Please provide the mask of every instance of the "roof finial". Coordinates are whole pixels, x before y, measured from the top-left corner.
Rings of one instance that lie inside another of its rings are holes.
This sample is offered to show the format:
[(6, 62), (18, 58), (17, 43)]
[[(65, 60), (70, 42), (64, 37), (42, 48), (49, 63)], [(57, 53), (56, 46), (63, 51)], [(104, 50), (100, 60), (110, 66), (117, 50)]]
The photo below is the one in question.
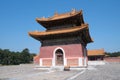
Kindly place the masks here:
[(76, 12), (75, 8), (72, 8), (71, 14), (74, 14)]
[(57, 10), (54, 14), (54, 16), (57, 16), (58, 14)]
[(44, 16), (40, 19), (44, 20), (46, 18)]
[(73, 9), (71, 10), (75, 12), (77, 10), (75, 8), (71, 8)]

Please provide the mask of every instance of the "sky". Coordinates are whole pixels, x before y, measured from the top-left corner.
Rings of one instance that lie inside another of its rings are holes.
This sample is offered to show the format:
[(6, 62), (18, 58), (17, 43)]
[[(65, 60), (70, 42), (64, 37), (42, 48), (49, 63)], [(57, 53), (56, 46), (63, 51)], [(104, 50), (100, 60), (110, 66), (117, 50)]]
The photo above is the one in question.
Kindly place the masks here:
[(28, 32), (37, 30), (39, 31), (43, 31), (46, 29), (37, 23), (35, 19), (38, 17), (48, 17), (52, 16), (55, 12), (62, 13), (69, 12), (73, 9), (79, 10), (83, 10), (83, 15), (85, 23), (87, 23), (89, 24), (89, 28), (90, 34), (94, 41), (93, 43), (89, 43), (87, 46), (87, 49), (98, 49), (105, 48), (103, 49), (107, 52), (113, 52), (120, 51), (120, 0), (0, 0), (0, 48), (3, 49), (8, 49), (12, 51), (21, 51), (25, 48), (27, 48), (29, 49), (31, 53), (39, 53), (41, 44), (40, 42), (34, 39), (28, 35)]

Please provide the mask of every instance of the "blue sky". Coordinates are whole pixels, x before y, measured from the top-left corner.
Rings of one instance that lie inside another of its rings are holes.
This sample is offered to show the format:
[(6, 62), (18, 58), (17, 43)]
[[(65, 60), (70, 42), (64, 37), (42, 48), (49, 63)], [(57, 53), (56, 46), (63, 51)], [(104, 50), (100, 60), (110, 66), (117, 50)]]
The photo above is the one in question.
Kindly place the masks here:
[(103, 48), (106, 50), (104, 51), (111, 52), (120, 51), (120, 0), (0, 0), (0, 48), (5, 49), (9, 49), (12, 51), (20, 51), (24, 49), (24, 48), (28, 48), (32, 53), (39, 53), (40, 43), (40, 42), (28, 36), (28, 32), (37, 30), (41, 31), (45, 30), (44, 28), (35, 21), (36, 17), (43, 17), (43, 16), (47, 17), (51, 16), (57, 11), (58, 13), (62, 13), (72, 11), (70, 10), (74, 8), (77, 10), (83, 10), (84, 21), (89, 24), (89, 28), (91, 36), (94, 40), (94, 42), (89, 44), (88, 43), (87, 49), (99, 49)]

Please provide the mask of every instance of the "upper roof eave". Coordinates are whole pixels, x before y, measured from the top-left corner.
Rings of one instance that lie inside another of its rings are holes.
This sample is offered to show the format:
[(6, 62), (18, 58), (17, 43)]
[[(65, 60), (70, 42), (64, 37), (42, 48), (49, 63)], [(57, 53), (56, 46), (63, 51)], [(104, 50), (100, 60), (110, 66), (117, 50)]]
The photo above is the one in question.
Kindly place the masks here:
[(51, 17), (45, 18), (44, 17), (40, 18), (36, 18), (36, 21), (39, 22), (46, 22), (58, 20), (68, 18), (73, 17), (77, 15), (82, 15), (82, 10), (78, 11), (72, 11), (68, 13), (61, 14), (57, 14)]

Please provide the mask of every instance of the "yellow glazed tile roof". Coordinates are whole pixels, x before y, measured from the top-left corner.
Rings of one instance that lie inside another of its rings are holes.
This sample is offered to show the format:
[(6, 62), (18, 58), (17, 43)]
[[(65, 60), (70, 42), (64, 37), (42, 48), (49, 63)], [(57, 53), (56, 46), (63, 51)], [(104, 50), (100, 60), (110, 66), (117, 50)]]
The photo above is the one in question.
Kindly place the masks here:
[(88, 50), (88, 56), (94, 56), (101, 55), (105, 55), (104, 50), (105, 49), (100, 49), (96, 50)]

